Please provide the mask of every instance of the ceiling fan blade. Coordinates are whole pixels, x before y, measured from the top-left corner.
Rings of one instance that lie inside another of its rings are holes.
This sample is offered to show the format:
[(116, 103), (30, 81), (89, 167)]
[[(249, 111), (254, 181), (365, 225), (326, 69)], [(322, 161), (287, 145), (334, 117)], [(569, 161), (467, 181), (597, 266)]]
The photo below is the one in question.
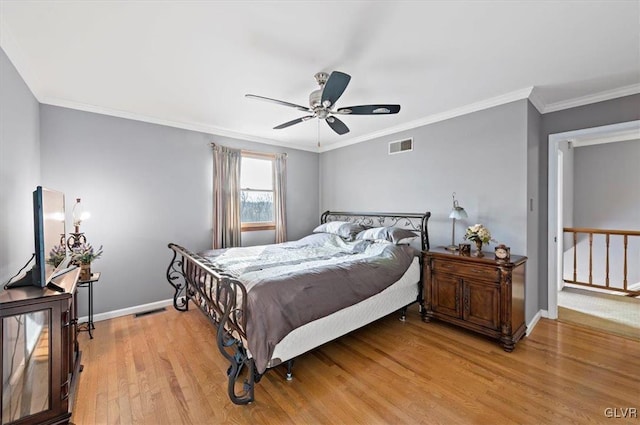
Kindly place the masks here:
[(302, 111), (307, 112), (311, 112), (311, 109), (307, 107), (275, 99), (265, 97), (251, 94), (246, 94), (245, 97), (252, 99), (260, 100), (269, 102), (284, 106), (295, 108)]
[(376, 105), (361, 105), (357, 106), (343, 107), (338, 109), (334, 113), (342, 114), (357, 115), (378, 115), (395, 114), (400, 111), (400, 105), (392, 104), (378, 104)]
[(343, 93), (349, 83), (351, 76), (347, 74), (337, 71), (333, 71), (325, 84), (322, 92), (321, 103), (327, 108), (335, 104), (335, 103)]
[(326, 121), (331, 128), (338, 134), (341, 135), (345, 134), (349, 132), (349, 128), (342, 121), (335, 117), (330, 116), (326, 118)]
[(310, 119), (314, 117), (312, 116), (306, 116), (304, 117), (298, 118), (294, 120), (284, 123), (273, 128), (276, 129), (282, 129)]

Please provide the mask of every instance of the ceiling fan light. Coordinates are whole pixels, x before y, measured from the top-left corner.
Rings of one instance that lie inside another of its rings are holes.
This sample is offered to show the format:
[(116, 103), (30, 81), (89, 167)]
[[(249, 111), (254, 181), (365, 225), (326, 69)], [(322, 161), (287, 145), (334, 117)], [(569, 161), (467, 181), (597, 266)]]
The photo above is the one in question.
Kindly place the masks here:
[(326, 118), (327, 121), (331, 123), (332, 123), (336, 120), (332, 117), (330, 116)]
[(326, 100), (322, 102), (322, 104), (325, 108), (329, 108), (331, 106), (331, 102), (330, 100)]
[(374, 109), (372, 112), (375, 114), (383, 113), (385, 114), (390, 113), (390, 109), (382, 107), (380, 108)]

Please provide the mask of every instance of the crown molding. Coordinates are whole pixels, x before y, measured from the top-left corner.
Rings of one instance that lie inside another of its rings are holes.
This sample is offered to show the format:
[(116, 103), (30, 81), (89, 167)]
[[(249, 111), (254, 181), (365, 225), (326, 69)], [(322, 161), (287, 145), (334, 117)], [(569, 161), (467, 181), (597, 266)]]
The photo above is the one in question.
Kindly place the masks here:
[(321, 147), (319, 152), (325, 152), (396, 133), (471, 113), (523, 99), (528, 99), (539, 113), (543, 114), (586, 105), (640, 93), (640, 83), (619, 88), (551, 104), (546, 104), (540, 95), (537, 87), (530, 87), (478, 102), (427, 117), (377, 132), (346, 140), (330, 145)]
[(546, 106), (542, 98), (539, 94), (539, 89), (536, 87), (534, 87), (529, 95), (529, 100), (532, 104), (538, 111), (541, 114), (545, 113), (544, 112), (545, 106)]
[(429, 116), (403, 124), (365, 135), (325, 146), (320, 146), (320, 152), (326, 152), (332, 150), (367, 141), (372, 139), (389, 135), (446, 120), (471, 113), (516, 101), (529, 98), (533, 90), (533, 86), (528, 88), (522, 89), (481, 101), (466, 105), (465, 106)]
[[(536, 87), (529, 87), (433, 115), (385, 129), (317, 148), (298, 145), (254, 136), (202, 123), (180, 122), (114, 109), (49, 97), (39, 98), (33, 88), (34, 77), (32, 76), (30, 88), (39, 102), (45, 104), (144, 122), (195, 131), (226, 137), (317, 153), (325, 152), (383, 137), (475, 112), (520, 100), (528, 99), (537, 110), (542, 114), (553, 112), (640, 93), (640, 84), (631, 85), (616, 89), (551, 104), (545, 104)], [(19, 67), (14, 63), (20, 74), (23, 75)]]
[(250, 135), (218, 127), (200, 123), (185, 122), (181, 122), (140, 114), (83, 103), (70, 101), (51, 97), (43, 97), (40, 103), (48, 105), (62, 107), (81, 111), (94, 113), (160, 125), (205, 133), (220, 136), (270, 145), (318, 153), (317, 147), (309, 147), (282, 142)]
[(638, 84), (634, 84), (611, 90), (601, 92), (594, 94), (558, 102), (543, 105), (542, 113), (549, 113), (581, 106), (627, 96), (640, 93), (640, 83)]
[[(626, 86), (621, 88), (548, 105), (543, 101), (534, 87), (530, 87), (426, 117), (403, 124), (354, 138), (345, 140), (318, 148), (299, 145), (259, 137), (201, 123), (179, 122), (166, 119), (88, 104), (50, 97), (38, 97), (33, 89), (33, 78), (28, 85), (40, 103), (50, 105), (155, 124), (259, 143), (317, 153), (322, 153), (420, 127), (519, 100), (528, 99), (541, 114), (547, 113), (640, 93), (640, 84)], [(22, 76), (22, 71), (14, 64)]]

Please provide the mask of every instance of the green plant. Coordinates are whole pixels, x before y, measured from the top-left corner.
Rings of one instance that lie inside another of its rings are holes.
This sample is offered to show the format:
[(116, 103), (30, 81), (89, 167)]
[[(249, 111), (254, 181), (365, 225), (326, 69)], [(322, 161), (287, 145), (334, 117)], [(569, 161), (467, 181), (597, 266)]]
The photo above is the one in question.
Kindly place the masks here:
[(46, 261), (46, 263), (52, 265), (56, 267), (65, 259), (66, 255), (66, 248), (62, 245), (55, 245), (49, 253), (49, 257)]
[(97, 259), (102, 255), (103, 251), (103, 247), (101, 246), (96, 250), (88, 243), (84, 243), (77, 247), (72, 248), (72, 254), (71, 252), (72, 260), (75, 262), (83, 264), (88, 264)]

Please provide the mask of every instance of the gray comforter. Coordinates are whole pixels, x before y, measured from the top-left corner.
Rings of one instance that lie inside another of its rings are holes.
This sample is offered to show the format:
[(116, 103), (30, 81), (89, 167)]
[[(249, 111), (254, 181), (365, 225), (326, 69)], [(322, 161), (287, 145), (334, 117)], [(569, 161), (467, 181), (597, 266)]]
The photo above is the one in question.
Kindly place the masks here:
[(253, 356), (258, 372), (263, 373), (277, 343), (291, 331), (305, 324), (333, 313), (378, 293), (398, 280), (410, 266), (416, 251), (408, 245), (395, 245), (390, 243), (365, 241), (346, 242), (336, 235), (322, 233), (308, 236), (297, 241), (280, 244), (207, 251), (202, 253), (215, 267), (222, 269), (243, 283), (247, 290), (247, 330), (248, 348)]

